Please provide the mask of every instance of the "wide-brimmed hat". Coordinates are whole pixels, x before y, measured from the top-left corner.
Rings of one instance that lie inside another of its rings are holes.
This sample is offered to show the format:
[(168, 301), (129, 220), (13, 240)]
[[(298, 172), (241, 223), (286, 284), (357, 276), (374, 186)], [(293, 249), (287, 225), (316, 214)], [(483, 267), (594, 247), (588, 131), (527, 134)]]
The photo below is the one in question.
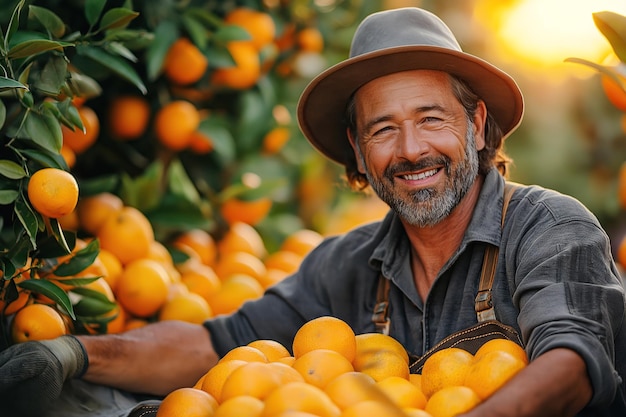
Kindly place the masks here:
[(522, 94), (516, 82), (506, 73), (482, 59), (462, 51), (454, 35), (442, 20), (435, 15), (423, 9), (410, 7), (382, 11), (370, 15), (361, 22), (353, 37), (349, 58), (327, 69), (310, 82), (300, 97), (297, 112), (300, 128), (309, 141), (321, 152), (332, 160), (344, 165), (355, 156), (347, 138), (344, 119), (346, 107), (351, 97), (361, 86), (379, 77), (403, 71), (419, 69), (440, 70), (454, 75), (465, 81), (486, 104), (487, 109), (507, 137), (521, 122), (524, 106)]

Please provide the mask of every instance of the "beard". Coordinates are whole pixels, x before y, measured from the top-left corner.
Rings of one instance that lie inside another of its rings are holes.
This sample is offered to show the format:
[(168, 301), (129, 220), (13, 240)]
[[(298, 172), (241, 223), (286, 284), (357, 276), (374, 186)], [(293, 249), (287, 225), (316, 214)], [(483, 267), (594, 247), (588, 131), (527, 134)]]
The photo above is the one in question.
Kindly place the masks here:
[[(465, 196), (473, 184), (478, 174), (479, 166), (478, 154), (472, 129), (472, 122), (468, 122), (466, 135), (465, 158), (455, 164), (446, 156), (425, 158), (415, 163), (406, 162), (393, 165), (386, 168), (381, 178), (375, 178), (370, 170), (366, 168), (366, 176), (372, 188), (381, 200), (390, 206), (399, 216), (402, 220), (411, 225), (419, 227), (430, 227), (437, 224), (450, 214)], [(446, 175), (446, 179), (443, 189), (438, 189), (433, 187), (421, 189), (408, 194), (398, 193), (394, 186), (395, 175), (400, 172), (417, 171), (438, 165), (442, 165)], [(364, 166), (368, 167), (360, 150), (359, 155)]]

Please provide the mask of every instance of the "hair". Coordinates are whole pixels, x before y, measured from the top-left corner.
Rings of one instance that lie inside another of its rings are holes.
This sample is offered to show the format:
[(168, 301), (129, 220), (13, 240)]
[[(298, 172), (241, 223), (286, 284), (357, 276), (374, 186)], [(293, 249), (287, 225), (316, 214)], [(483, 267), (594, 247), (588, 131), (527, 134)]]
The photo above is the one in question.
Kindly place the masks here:
[[(503, 176), (507, 176), (507, 167), (513, 160), (505, 154), (503, 147), (504, 136), (502, 130), (488, 110), (485, 129), (485, 147), (478, 152), (479, 164), (479, 174), (486, 174), (492, 167), (496, 167)], [(479, 96), (475, 94), (467, 83), (454, 75), (448, 74), (453, 94), (462, 105), (468, 119), (472, 120), (480, 100)], [(355, 156), (352, 152), (346, 161), (345, 166), (346, 179), (350, 187), (357, 190), (363, 190), (370, 186), (365, 174), (359, 172)], [(356, 106), (355, 93), (350, 98), (346, 107), (345, 118), (345, 124), (354, 138), (358, 138), (356, 123)]]

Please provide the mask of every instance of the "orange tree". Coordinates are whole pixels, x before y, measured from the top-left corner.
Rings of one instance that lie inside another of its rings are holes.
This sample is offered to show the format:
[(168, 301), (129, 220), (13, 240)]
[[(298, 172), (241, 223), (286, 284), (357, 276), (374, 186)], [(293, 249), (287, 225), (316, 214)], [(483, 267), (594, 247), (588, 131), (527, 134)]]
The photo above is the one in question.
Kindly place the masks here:
[[(597, 70), (600, 76), (602, 90), (611, 104), (618, 112), (621, 118), (621, 127), (622, 133), (626, 133), (626, 16), (610, 11), (593, 13), (594, 23), (599, 30), (611, 45), (615, 54), (619, 60), (618, 65), (603, 65), (578, 58), (568, 58), (567, 61), (582, 64)], [(617, 180), (617, 205), (622, 213), (626, 207), (626, 161), (618, 161), (619, 167), (615, 176)], [(621, 267), (626, 268), (626, 238), (622, 235), (616, 246), (615, 257)], [(621, 155), (618, 151), (615, 155)]]
[[(36, 209), (26, 190), (33, 174), (47, 167), (70, 172), (78, 183), (81, 199), (107, 191), (120, 197), (126, 205), (139, 209), (151, 221), (157, 240), (165, 242), (183, 231), (201, 227), (219, 238), (233, 222), (244, 217), (276, 245), (290, 231), (308, 224), (321, 195), (332, 200), (333, 194), (323, 190), (319, 175), (325, 164), (300, 137), (293, 113), (298, 93), (311, 76), (346, 53), (354, 26), (364, 14), (379, 8), (378, 2), (339, 2), (330, 14), (306, 1), (122, 1), (11, 0), (0, 6), (0, 313), (0, 323), (31, 301), (50, 303), (67, 317), (72, 331), (85, 331), (113, 320), (115, 305), (106, 295), (87, 287), (101, 275), (92, 267), (100, 251), (98, 240), (63, 217), (47, 216)], [(9, 342), (4, 331), (0, 346)]]

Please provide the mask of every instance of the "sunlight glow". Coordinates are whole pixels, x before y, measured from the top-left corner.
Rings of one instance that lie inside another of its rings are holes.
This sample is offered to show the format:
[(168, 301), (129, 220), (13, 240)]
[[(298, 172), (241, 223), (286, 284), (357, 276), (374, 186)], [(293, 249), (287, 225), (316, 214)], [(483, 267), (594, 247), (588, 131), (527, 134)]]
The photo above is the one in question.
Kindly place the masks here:
[(592, 13), (607, 10), (626, 15), (626, 2), (622, 0), (519, 0), (509, 2), (509, 8), (502, 10), (496, 15), (491, 15), (491, 27), (495, 29), (504, 52), (509, 60), (522, 60), (538, 69), (562, 66), (565, 58), (572, 57), (581, 58), (596, 62), (603, 60), (613, 52), (609, 43), (594, 24)]

